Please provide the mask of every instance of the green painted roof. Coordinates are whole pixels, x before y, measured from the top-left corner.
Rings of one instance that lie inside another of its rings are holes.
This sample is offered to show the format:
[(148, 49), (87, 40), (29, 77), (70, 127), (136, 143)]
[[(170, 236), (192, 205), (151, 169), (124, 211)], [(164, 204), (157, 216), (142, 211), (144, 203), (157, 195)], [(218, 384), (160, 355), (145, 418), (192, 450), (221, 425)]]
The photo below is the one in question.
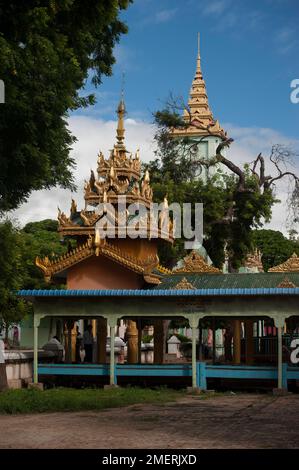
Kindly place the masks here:
[(297, 287), (299, 287), (299, 273), (289, 272), (291, 273), (270, 273), (245, 273), (223, 274), (184, 273), (165, 275), (161, 278), (161, 283), (152, 289), (174, 289), (177, 284), (184, 278), (197, 289), (223, 289), (246, 288), (274, 288), (287, 279)]

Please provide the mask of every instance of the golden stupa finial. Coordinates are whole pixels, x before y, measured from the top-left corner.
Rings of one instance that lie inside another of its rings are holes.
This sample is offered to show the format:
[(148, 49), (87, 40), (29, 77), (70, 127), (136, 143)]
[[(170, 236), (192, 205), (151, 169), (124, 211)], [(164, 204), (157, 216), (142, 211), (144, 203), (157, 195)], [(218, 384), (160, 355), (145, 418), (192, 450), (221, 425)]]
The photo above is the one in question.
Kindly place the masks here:
[(196, 76), (202, 78), (201, 66), (200, 49), (200, 34), (198, 31), (198, 35), (197, 54), (196, 74)]
[(117, 148), (125, 150), (124, 139), (125, 128), (124, 127), (124, 117), (126, 113), (124, 98), (124, 74), (123, 72), (122, 85), (121, 94), (121, 98), (119, 104), (117, 108), (118, 121), (117, 130), (117, 144), (116, 146)]

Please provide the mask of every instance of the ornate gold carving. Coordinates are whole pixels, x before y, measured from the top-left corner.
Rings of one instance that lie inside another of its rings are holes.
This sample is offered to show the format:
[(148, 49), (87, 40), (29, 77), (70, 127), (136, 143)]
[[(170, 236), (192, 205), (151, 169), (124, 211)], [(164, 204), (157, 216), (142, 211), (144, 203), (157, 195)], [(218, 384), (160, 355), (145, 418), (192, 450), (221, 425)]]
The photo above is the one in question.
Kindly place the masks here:
[(264, 270), (263, 265), (261, 260), (262, 256), (261, 252), (257, 249), (255, 249), (254, 252), (248, 254), (245, 262), (244, 265), (247, 268), (257, 268), (259, 272), (264, 272)]
[(139, 274), (150, 275), (152, 270), (158, 265), (159, 261), (157, 255), (152, 255), (144, 260), (139, 260), (138, 258), (131, 256), (124, 252), (114, 245), (108, 242), (104, 239), (101, 240), (97, 231), (95, 237), (90, 236), (86, 243), (65, 254), (58, 258), (51, 260), (47, 257), (43, 259), (37, 257), (35, 262), (38, 267), (43, 270), (45, 276), (49, 279), (55, 274), (60, 272), (81, 261), (93, 255), (99, 256), (101, 254), (116, 262)]
[(293, 254), (288, 260), (281, 264), (277, 266), (275, 266), (269, 269), (269, 272), (299, 272), (299, 258), (296, 253), (293, 253)]
[(55, 258), (51, 261), (47, 256), (43, 259), (36, 257), (35, 263), (44, 273), (45, 279), (50, 280), (54, 274), (60, 272), (67, 268), (92, 255), (94, 251), (92, 247), (92, 240), (90, 237), (87, 242), (82, 245), (59, 257)]
[(187, 277), (183, 277), (175, 286), (174, 289), (176, 290), (187, 289), (187, 290), (191, 289), (195, 289), (195, 287), (185, 278)]
[(208, 265), (204, 259), (199, 253), (194, 250), (191, 253), (184, 258), (184, 263), (183, 267), (175, 269), (173, 272), (182, 273), (186, 272), (207, 273), (215, 274), (216, 273), (221, 273), (221, 272), (218, 268)]
[(93, 211), (87, 211), (83, 210), (80, 212), (80, 216), (83, 221), (85, 226), (93, 226), (98, 219), (99, 217), (100, 216)]
[(67, 217), (65, 213), (61, 211), (59, 207), (58, 208), (58, 214), (57, 218), (60, 226), (72, 226), (74, 225), (70, 219), (71, 218)]
[(76, 213), (77, 211), (77, 204), (73, 198), (71, 201), (71, 205), (70, 214), (72, 215)]
[(283, 280), (283, 281), (278, 284), (277, 287), (280, 288), (293, 288), (297, 287), (294, 283), (290, 281), (288, 277), (286, 276)]
[(152, 284), (158, 285), (162, 282), (161, 281), (159, 277), (152, 274), (144, 274), (144, 279), (147, 283)]
[(167, 274), (166, 275), (172, 274), (172, 271), (167, 268), (162, 266), (163, 265), (158, 265), (157, 268), (157, 270), (163, 274)]

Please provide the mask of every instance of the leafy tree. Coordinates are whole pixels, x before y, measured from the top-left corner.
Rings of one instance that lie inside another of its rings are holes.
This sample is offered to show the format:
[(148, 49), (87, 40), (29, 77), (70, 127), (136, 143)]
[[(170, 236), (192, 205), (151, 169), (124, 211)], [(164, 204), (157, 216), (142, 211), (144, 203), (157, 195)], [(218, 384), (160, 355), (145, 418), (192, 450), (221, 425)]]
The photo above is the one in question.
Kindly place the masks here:
[[(22, 229), (17, 228), (11, 221), (7, 221), (0, 223), (0, 329), (5, 328), (7, 333), (9, 326), (20, 321), (25, 315), (31, 313), (31, 308), (30, 303), (25, 302), (16, 296), (15, 292), (20, 289), (38, 289), (49, 288), (45, 281), (40, 269), (35, 265), (35, 258), (47, 256), (60, 255), (64, 253), (67, 248), (61, 244), (57, 230), (57, 221), (48, 219), (40, 222), (29, 223)], [(64, 285), (55, 285), (54, 288), (64, 288)]]
[[(279, 144), (273, 146), (268, 160), (261, 154), (251, 163), (241, 168), (223, 155), (223, 149), (230, 146), (234, 139), (226, 138), (219, 144), (215, 154), (207, 160), (198, 155), (198, 141), (188, 137), (180, 138), (174, 138), (171, 133), (172, 128), (183, 129), (190, 124), (179, 117), (177, 104), (170, 101), (165, 109), (154, 114), (158, 128), (155, 138), (157, 144), (156, 159), (146, 166), (150, 171), (155, 197), (160, 201), (163, 193), (168, 195), (169, 202), (204, 202), (204, 245), (215, 265), (221, 267), (224, 261), (226, 251), (228, 255), (230, 271), (238, 269), (253, 246), (252, 230), (261, 227), (264, 222), (270, 221), (273, 203), (278, 202), (275, 196), (275, 183), (279, 180), (284, 178), (289, 180), (293, 185), (290, 195), (290, 206), (293, 211), (293, 221), (297, 217), (299, 194), (299, 179), (297, 175), (287, 169), (287, 165), (296, 154), (291, 150)], [(174, 264), (183, 253), (183, 245), (181, 240), (178, 246), (171, 248), (162, 248), (160, 253), (162, 262), (169, 266)], [(271, 163), (275, 170), (275, 174), (271, 176), (266, 174), (266, 163)], [(196, 175), (202, 171), (204, 177), (196, 179)], [(197, 120), (191, 124), (197, 126)], [(210, 171), (212, 166), (214, 171)]]
[(94, 95), (80, 96), (79, 91), (85, 84), (90, 73), (92, 82), (95, 86), (100, 85), (103, 75), (111, 75), (114, 61), (113, 49), (122, 34), (127, 33), (127, 27), (119, 18), (120, 11), (127, 8), (131, 0), (95, 0), (88, 2), (81, 0), (46, 0), (10, 1), (0, 0), (0, 62), (1, 78), (5, 84), (5, 104), (1, 105), (0, 124), (0, 212), (15, 208), (27, 199), (31, 191), (60, 185), (65, 188), (74, 188), (72, 172), (75, 162), (69, 155), (70, 149), (75, 139), (69, 131), (66, 120), (68, 111), (87, 106), (95, 102)]
[(6, 335), (10, 325), (18, 321), (24, 316), (27, 311), (27, 306), (25, 302), (15, 296), (15, 290), (21, 288), (24, 272), (24, 267), (22, 264), (22, 256), (20, 248), (20, 240), (18, 231), (9, 220), (0, 223), (0, 331), (4, 328), (6, 329)]
[[(58, 256), (66, 252), (66, 245), (61, 243), (59, 235), (57, 231), (58, 225), (57, 221), (48, 219), (42, 221), (29, 223), (19, 232), (22, 240), (21, 251), (22, 263), (24, 271), (22, 282), (22, 289), (37, 289), (52, 288), (45, 282), (43, 274), (39, 268), (35, 264), (36, 257), (43, 257), (47, 256), (50, 258), (57, 255)], [(60, 288), (56, 284), (54, 288)]]
[(272, 267), (282, 263), (285, 261), (295, 252), (299, 255), (299, 246), (296, 241), (287, 239), (282, 233), (278, 231), (270, 230), (262, 229), (264, 230), (254, 230), (252, 233), (252, 237), (254, 246), (260, 250), (262, 254), (262, 261), (265, 271)]

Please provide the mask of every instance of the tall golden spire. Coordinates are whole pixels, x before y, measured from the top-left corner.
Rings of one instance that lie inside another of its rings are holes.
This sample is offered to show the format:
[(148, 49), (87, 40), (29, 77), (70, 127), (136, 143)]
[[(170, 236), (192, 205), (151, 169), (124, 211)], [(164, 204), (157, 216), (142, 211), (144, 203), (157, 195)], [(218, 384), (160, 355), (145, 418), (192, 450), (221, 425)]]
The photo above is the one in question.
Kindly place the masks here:
[(117, 109), (118, 121), (117, 130), (117, 134), (116, 139), (117, 137), (117, 143), (115, 147), (119, 149), (125, 149), (124, 140), (124, 135), (125, 131), (124, 124), (124, 117), (126, 112), (125, 105), (123, 97), (122, 97), (120, 101)]
[(198, 135), (202, 136), (211, 134), (221, 136), (219, 137), (224, 137), (225, 133), (220, 126), (218, 121), (214, 121), (212, 112), (209, 106), (207, 92), (205, 82), (203, 78), (201, 67), (200, 44), (200, 36), (198, 32), (198, 45), (195, 75), (191, 86), (188, 104), (189, 109), (185, 109), (183, 115), (184, 120), (189, 126), (183, 130), (179, 129), (173, 131), (173, 135), (178, 136), (183, 136), (187, 134)]
[(190, 92), (190, 96), (188, 101), (189, 111), (185, 110), (184, 115), (184, 119), (186, 122), (190, 121), (190, 113), (191, 115), (191, 120), (199, 120), (205, 128), (210, 125), (213, 121), (213, 115), (211, 111), (209, 106), (208, 99), (205, 82), (203, 78), (201, 67), (200, 49), (199, 38), (199, 32), (198, 34), (198, 49), (195, 76), (192, 83)]

